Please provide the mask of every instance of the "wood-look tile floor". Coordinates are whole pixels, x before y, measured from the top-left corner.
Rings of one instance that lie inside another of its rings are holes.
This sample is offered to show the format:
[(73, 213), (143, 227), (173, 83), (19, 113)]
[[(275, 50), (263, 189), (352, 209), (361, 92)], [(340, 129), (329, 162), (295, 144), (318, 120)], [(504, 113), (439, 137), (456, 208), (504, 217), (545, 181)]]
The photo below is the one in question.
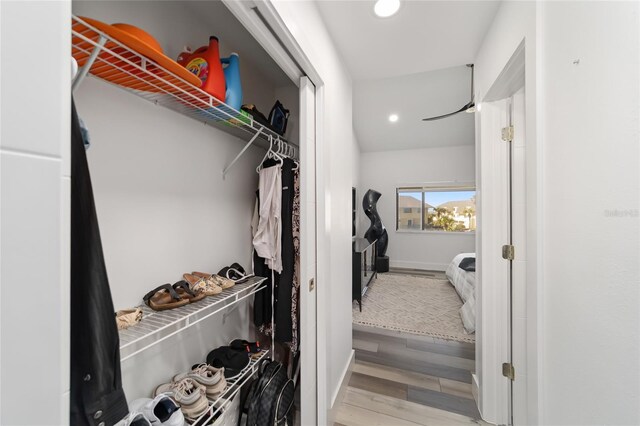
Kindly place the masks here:
[(355, 351), (355, 364), (344, 398), (336, 413), (335, 426), (348, 426), (439, 425), (487, 424), (481, 420), (471, 391), (471, 374), (475, 369), (475, 349), (473, 344), (455, 342), (354, 325), (353, 344)]

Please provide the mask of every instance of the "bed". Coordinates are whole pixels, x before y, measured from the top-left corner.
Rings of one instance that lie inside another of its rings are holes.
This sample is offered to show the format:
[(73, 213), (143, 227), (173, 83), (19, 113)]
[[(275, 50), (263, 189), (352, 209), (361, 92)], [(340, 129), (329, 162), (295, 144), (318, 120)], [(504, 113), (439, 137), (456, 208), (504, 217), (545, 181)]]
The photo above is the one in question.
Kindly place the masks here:
[(464, 258), (471, 257), (475, 258), (475, 253), (461, 253), (453, 259), (447, 268), (446, 275), (449, 280), (462, 300), (463, 304), (460, 313), (465, 330), (469, 333), (475, 333), (475, 289), (476, 277), (475, 272), (469, 272), (459, 268), (459, 264)]

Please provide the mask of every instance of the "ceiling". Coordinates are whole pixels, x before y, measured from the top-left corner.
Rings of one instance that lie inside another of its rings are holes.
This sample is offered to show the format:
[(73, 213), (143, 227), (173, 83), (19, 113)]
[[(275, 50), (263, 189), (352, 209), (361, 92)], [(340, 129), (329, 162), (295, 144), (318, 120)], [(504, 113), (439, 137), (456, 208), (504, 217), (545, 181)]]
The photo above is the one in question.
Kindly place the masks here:
[(375, 79), (411, 74), (461, 65), (473, 61), (484, 37), (497, 11), (500, 1), (413, 1), (401, 0), (401, 6), (398, 12), (390, 18), (379, 18), (373, 12), (374, 0), (329, 1), (319, 0), (317, 4), (324, 21), (354, 80)]
[[(392, 78), (355, 82), (353, 96), (353, 114), (354, 128), (362, 151), (382, 151), (467, 145), (474, 145), (474, 114), (462, 113), (445, 119), (423, 123), (422, 118), (440, 115), (458, 110), (470, 100), (470, 69), (464, 65), (456, 67)], [(398, 122), (392, 123), (388, 120), (389, 114), (398, 114)]]
[[(373, 12), (374, 0), (331, 1), (319, 0), (317, 6), (354, 82), (353, 97), (353, 115), (354, 127), (361, 151), (381, 151), (465, 145), (474, 145), (474, 114), (462, 114), (432, 122), (422, 122), (422, 118), (445, 114), (460, 108), (470, 100), (470, 73), (465, 64), (472, 63), (497, 11), (500, 1), (414, 1), (402, 0), (400, 10), (390, 18), (379, 18)], [(388, 117), (393, 112), (400, 117), (396, 123), (389, 122)]]

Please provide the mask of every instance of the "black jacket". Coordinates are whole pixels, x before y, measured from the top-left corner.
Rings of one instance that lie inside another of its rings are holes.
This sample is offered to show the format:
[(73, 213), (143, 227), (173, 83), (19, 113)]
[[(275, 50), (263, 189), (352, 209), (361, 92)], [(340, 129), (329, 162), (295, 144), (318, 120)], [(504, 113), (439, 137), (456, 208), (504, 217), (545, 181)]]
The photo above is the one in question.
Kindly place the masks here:
[(72, 101), (71, 180), (71, 263), (70, 320), (71, 363), (70, 392), (70, 425), (111, 426), (119, 421), (129, 412), (121, 382), (119, 339), (103, 254), (87, 159), (75, 106)]

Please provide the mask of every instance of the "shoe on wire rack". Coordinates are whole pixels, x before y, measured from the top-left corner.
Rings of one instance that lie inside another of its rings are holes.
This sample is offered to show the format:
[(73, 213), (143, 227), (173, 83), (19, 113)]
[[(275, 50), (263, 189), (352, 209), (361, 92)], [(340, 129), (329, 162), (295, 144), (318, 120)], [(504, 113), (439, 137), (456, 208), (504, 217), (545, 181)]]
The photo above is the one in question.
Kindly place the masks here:
[(226, 380), (224, 374), (224, 368), (217, 368), (204, 363), (194, 365), (190, 371), (174, 376), (173, 381), (176, 382), (186, 378), (190, 378), (206, 388), (206, 396), (213, 399), (217, 398), (225, 390), (227, 386)]
[(208, 296), (212, 296), (222, 293), (223, 288), (218, 285), (214, 280), (201, 276), (194, 274), (190, 274), (186, 273), (182, 276), (189, 284), (190, 288), (193, 290), (201, 289)]
[(208, 272), (201, 272), (195, 271), (191, 274), (218, 286), (224, 290), (234, 286), (235, 282), (234, 281), (219, 275), (207, 273)]
[(152, 426), (151, 422), (141, 413), (137, 412), (130, 412), (125, 418), (118, 422), (115, 426)]
[(183, 426), (185, 422), (184, 416), (179, 406), (176, 402), (166, 395), (159, 395), (152, 399), (148, 398), (142, 398), (135, 400), (128, 405), (132, 413), (136, 412), (142, 414), (149, 422), (153, 426)]
[(190, 377), (186, 377), (179, 381), (163, 384), (157, 387), (154, 393), (157, 395), (164, 394), (174, 399), (180, 407), (183, 413), (187, 418), (196, 419), (206, 412), (208, 408), (208, 401), (206, 397), (206, 387), (201, 385)]

